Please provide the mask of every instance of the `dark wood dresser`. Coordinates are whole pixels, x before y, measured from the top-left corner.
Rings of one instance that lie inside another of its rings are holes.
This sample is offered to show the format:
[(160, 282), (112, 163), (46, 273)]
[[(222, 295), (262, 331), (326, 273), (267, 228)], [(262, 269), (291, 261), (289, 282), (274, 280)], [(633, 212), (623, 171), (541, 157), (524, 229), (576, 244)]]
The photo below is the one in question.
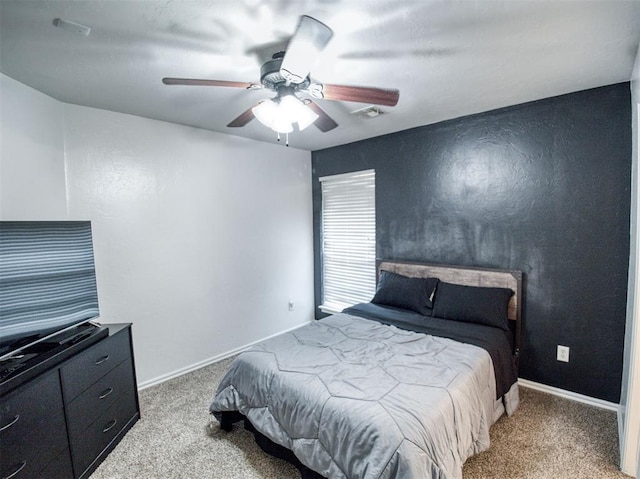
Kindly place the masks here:
[(44, 479), (87, 478), (140, 417), (130, 324), (114, 324), (101, 326), (109, 333), (96, 342), (86, 345), (79, 344), (46, 358), (26, 370), (21, 380), (1, 383), (0, 412), (0, 479)]

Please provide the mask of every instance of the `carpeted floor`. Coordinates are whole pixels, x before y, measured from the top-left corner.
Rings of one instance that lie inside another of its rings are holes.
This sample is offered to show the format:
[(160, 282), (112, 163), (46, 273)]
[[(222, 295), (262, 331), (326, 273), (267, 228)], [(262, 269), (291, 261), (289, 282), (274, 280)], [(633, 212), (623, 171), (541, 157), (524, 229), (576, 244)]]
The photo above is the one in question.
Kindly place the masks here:
[[(142, 418), (95, 472), (90, 479), (173, 479), (224, 479), (231, 478), (290, 479), (299, 478), (298, 471), (288, 464), (264, 454), (255, 443), (252, 436), (238, 425), (230, 434), (220, 430), (217, 422), (210, 423), (208, 407), (216, 387), (230, 360), (226, 360), (142, 391), (140, 397)], [(614, 413), (552, 396), (525, 388), (520, 388), (521, 406), (513, 417), (500, 419), (491, 429), (491, 449), (470, 459), (464, 466), (464, 479), (517, 478), (527, 479), (578, 478), (582, 479), (629, 478), (618, 470), (617, 418)]]

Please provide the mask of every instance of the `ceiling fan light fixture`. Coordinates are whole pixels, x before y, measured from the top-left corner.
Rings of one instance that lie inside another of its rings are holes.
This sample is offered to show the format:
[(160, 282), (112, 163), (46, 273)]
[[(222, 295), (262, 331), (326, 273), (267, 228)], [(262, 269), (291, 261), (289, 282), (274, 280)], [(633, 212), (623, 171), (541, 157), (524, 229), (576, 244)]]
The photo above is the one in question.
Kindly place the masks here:
[(293, 127), (291, 122), (287, 118), (276, 116), (273, 121), (271, 127), (272, 130), (278, 133), (289, 133), (293, 131)]
[(271, 128), (277, 111), (277, 107), (276, 103), (271, 100), (265, 100), (251, 109), (255, 117), (264, 125)]
[(314, 123), (319, 116), (297, 98), (293, 95), (284, 95), (284, 96), (273, 99), (263, 101), (252, 109), (253, 115), (264, 125), (279, 133), (289, 133), (293, 131), (293, 123), (297, 123), (299, 131), (301, 131)]
[(309, 108), (305, 105), (301, 105), (303, 106), (297, 120), (299, 130), (301, 131), (305, 129), (316, 121), (320, 116), (314, 112)]
[(314, 122), (319, 116), (309, 108), (301, 101), (293, 95), (286, 95), (281, 98), (279, 106), (279, 110), (278, 114), (285, 118), (287, 118), (290, 123), (297, 123), (300, 131), (302, 131)]
[(283, 109), (281, 103), (273, 100), (265, 100), (253, 108), (252, 111), (255, 117), (264, 125), (278, 133), (289, 133), (293, 131), (292, 121), (289, 115)]

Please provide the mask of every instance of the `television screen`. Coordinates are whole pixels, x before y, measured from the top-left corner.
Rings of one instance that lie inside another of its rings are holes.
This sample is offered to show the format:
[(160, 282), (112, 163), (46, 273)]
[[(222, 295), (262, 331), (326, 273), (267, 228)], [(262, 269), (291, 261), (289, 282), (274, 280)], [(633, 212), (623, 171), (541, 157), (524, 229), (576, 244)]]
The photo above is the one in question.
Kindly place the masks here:
[(18, 350), (43, 340), (65, 329), (98, 317), (99, 313), (91, 225), (90, 221), (0, 221), (0, 358), (6, 357)]

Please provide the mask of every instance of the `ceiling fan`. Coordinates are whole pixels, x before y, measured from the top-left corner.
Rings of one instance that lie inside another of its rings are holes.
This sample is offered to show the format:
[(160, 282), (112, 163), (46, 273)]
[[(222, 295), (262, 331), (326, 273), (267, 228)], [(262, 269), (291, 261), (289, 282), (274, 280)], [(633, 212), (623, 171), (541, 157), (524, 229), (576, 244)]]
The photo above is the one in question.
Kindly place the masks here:
[(395, 106), (399, 98), (399, 90), (393, 89), (325, 84), (313, 82), (309, 75), (316, 56), (323, 50), (333, 36), (333, 31), (323, 23), (309, 16), (304, 15), (300, 17), (295, 33), (289, 43), (285, 52), (279, 52), (261, 66), (260, 83), (199, 79), (173, 78), (163, 78), (163, 84), (170, 85), (219, 86), (224, 87), (243, 88), (248, 90), (263, 89), (274, 91), (277, 95), (271, 99), (264, 100), (251, 107), (229, 123), (227, 127), (242, 127), (255, 118), (278, 133), (278, 141), (281, 133), (291, 133), (295, 122), (300, 131), (312, 124), (324, 133), (339, 126), (312, 98), (298, 98), (297, 94), (307, 94), (315, 99), (319, 99), (358, 102), (389, 106)]

